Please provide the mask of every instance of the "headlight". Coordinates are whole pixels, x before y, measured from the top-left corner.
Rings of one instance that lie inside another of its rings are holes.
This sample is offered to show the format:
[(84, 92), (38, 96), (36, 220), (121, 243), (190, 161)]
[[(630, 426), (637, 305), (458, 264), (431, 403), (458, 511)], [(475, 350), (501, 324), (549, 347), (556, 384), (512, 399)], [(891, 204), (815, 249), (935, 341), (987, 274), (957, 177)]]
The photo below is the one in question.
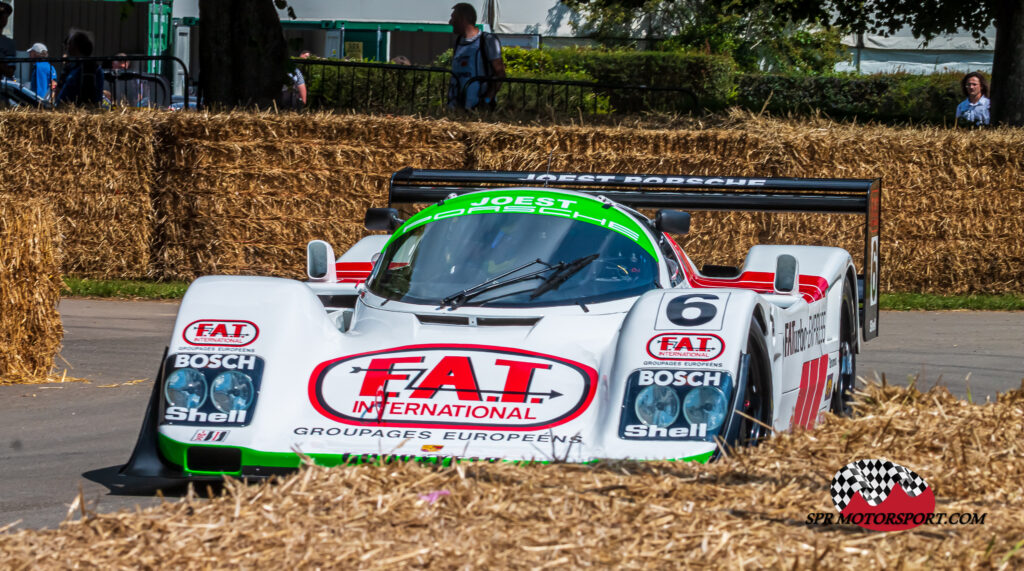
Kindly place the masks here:
[(680, 409), (680, 402), (675, 390), (669, 387), (653, 385), (646, 387), (639, 392), (635, 402), (635, 411), (638, 419), (645, 424), (663, 427), (671, 426), (678, 417)]
[(173, 371), (167, 378), (165, 385), (165, 397), (168, 403), (173, 406), (194, 409), (201, 407), (207, 398), (207, 385), (203, 374), (194, 368), (184, 368)]
[(683, 414), (687, 421), (692, 425), (706, 424), (708, 432), (718, 429), (724, 421), (727, 411), (727, 400), (724, 394), (717, 388), (709, 386), (692, 388), (687, 394), (683, 402)]
[(229, 371), (220, 374), (213, 380), (210, 393), (212, 402), (217, 409), (225, 413), (235, 410), (243, 411), (249, 409), (253, 402), (255, 392), (252, 380), (248, 375), (235, 371)]

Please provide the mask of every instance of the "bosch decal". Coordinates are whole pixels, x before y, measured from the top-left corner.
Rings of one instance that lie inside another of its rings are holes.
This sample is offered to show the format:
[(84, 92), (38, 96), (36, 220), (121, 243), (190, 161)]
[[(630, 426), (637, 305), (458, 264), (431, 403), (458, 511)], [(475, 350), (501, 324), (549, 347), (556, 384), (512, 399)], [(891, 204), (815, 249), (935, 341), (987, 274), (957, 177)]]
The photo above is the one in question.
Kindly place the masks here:
[(654, 440), (665, 439), (692, 439), (710, 441), (724, 422), (732, 389), (732, 378), (729, 373), (720, 371), (664, 369), (641, 369), (631, 373), (627, 380), (618, 435), (624, 439)]
[(190, 353), (171, 354), (166, 359), (164, 369), (166, 373), (162, 381), (162, 419), (165, 424), (178, 425), (246, 426), (251, 422), (261, 386), (264, 363), (263, 359), (254, 355)]
[(784, 356), (789, 356), (798, 353), (825, 342), (826, 334), (826, 314), (824, 310), (817, 313), (810, 315), (805, 326), (803, 318), (785, 323), (784, 328)]
[(224, 346), (243, 347), (252, 343), (259, 337), (259, 329), (254, 322), (243, 320), (197, 320), (186, 326), (183, 332), (183, 338), (188, 345), (199, 346)]
[(696, 361), (711, 361), (720, 356), (724, 350), (724, 342), (718, 335), (712, 334), (682, 333), (664, 333), (652, 337), (647, 344), (647, 353), (653, 358), (661, 360)]
[(343, 357), (322, 363), (312, 372), (309, 384), (309, 397), (315, 408), (325, 417), (345, 424), (399, 427), (442, 427), (511, 430), (533, 430), (550, 428), (568, 422), (583, 412), (590, 405), (596, 389), (597, 373), (592, 367), (559, 357), (509, 348), (473, 345), (418, 345)]

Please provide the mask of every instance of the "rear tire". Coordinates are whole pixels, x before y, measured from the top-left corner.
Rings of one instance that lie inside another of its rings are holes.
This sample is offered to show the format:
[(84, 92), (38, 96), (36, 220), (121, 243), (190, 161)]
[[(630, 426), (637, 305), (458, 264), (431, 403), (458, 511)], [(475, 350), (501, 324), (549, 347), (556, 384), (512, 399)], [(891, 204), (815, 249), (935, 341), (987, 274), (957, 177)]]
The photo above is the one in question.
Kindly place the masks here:
[(841, 307), (839, 355), (839, 374), (832, 391), (831, 412), (839, 416), (851, 416), (853, 395), (856, 379), (856, 354), (853, 349), (857, 337), (856, 303), (850, 281), (845, 280)]

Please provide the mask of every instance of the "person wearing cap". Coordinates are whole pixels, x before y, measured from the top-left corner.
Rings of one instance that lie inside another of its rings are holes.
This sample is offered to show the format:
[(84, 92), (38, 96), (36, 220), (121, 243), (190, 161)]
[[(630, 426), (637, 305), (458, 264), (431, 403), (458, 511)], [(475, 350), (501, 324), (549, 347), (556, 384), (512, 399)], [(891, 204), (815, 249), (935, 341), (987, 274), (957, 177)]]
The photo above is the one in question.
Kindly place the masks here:
[[(0, 1), (0, 58), (11, 58), (16, 57), (16, 46), (14, 40), (7, 36), (2, 34), (2, 30), (6, 28), (9, 18), (13, 11), (12, 5), (5, 0)], [(15, 69), (12, 64), (4, 63), (0, 63), (0, 75), (4, 78), (10, 78), (14, 76)]]
[[(49, 62), (43, 61), (39, 61), (32, 64), (31, 83), (31, 88), (38, 96), (49, 101), (51, 98), (51, 94), (56, 87), (57, 72)], [(35, 43), (28, 50), (29, 57), (33, 59), (44, 59), (49, 57), (47, 47), (41, 43)]]

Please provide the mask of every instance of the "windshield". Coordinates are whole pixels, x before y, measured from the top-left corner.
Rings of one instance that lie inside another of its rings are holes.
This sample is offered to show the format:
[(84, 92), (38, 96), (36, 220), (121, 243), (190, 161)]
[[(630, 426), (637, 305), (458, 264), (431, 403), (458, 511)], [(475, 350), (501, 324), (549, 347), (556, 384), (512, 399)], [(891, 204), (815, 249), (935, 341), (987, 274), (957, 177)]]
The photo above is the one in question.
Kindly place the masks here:
[[(496, 307), (543, 306), (598, 302), (636, 296), (657, 286), (658, 265), (655, 259), (635, 241), (617, 232), (592, 223), (555, 216), (519, 213), (490, 213), (445, 218), (420, 225), (394, 239), (385, 250), (378, 269), (367, 284), (370, 291), (385, 298), (411, 303), (438, 304), (456, 294), (492, 282), (488, 289), (463, 304)], [(562, 281), (557, 278), (567, 263), (585, 260)], [(557, 285), (540, 288), (551, 275), (556, 276)]]

